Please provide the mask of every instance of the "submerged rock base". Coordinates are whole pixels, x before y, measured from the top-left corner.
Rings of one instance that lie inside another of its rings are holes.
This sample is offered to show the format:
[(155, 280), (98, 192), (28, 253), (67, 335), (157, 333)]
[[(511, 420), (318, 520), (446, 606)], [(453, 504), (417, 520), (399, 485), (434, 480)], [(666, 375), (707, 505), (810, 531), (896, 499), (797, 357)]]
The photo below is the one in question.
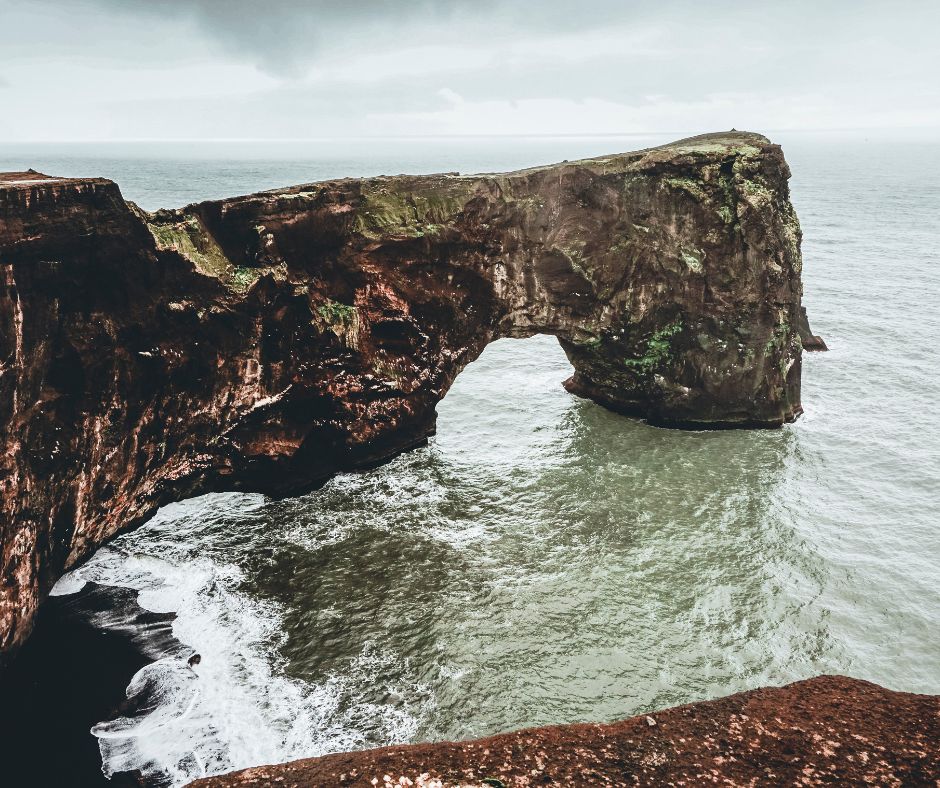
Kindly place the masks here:
[(331, 755), (282, 765), (258, 767), (193, 783), (200, 788), (272, 785), (294, 788), (318, 786), (484, 786), (694, 785), (715, 784), (741, 786), (849, 785), (934, 786), (940, 779), (940, 697), (890, 691), (869, 682), (838, 676), (823, 676), (782, 687), (753, 690), (716, 700), (691, 704), (610, 724), (578, 724), (529, 729), (473, 741), (410, 745)]

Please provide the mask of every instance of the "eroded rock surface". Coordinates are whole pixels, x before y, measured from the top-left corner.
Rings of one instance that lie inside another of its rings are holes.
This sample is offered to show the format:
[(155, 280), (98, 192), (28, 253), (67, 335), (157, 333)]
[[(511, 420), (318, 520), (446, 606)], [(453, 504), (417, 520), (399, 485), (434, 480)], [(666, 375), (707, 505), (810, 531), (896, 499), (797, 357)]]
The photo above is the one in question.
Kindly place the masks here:
[(940, 697), (893, 692), (864, 681), (836, 676), (823, 676), (783, 687), (754, 690), (711, 701), (690, 704), (610, 724), (577, 724), (523, 730), (473, 741), (411, 745), (332, 755), (273, 766), (258, 767), (192, 783), (193, 788), (229, 788), (275, 784), (287, 788), (312, 788), (316, 786), (380, 786), (420, 785), (447, 788), (458, 786), (519, 788), (539, 785), (618, 786), (712, 785), (763, 786), (873, 785), (878, 786), (935, 786), (940, 779)]
[(576, 370), (566, 387), (612, 408), (672, 427), (777, 426), (799, 415), (801, 338), (811, 339), (801, 307), (800, 229), (787, 192), (789, 172), (780, 148), (757, 134), (733, 133), (699, 137), (644, 151), (495, 175), (400, 176), (330, 181), (148, 214), (125, 202), (115, 184), (103, 179), (58, 179), (31, 172), (0, 175), (0, 526), (0, 656), (24, 640), (40, 603), (58, 576), (119, 531), (140, 523), (164, 503), (212, 490), (239, 489), (288, 494), (321, 482), (337, 471), (374, 464), (425, 440), (434, 431), (435, 408), (460, 370), (496, 337), (556, 334)]

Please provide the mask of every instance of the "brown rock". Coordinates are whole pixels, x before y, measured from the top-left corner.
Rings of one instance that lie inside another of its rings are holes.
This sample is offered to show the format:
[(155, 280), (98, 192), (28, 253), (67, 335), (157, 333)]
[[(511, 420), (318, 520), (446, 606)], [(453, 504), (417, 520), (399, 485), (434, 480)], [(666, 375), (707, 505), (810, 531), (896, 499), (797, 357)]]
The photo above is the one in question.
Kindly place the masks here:
[(824, 676), (778, 688), (761, 689), (657, 712), (654, 727), (644, 715), (611, 724), (580, 724), (528, 729), (473, 741), (410, 745), (331, 755), (274, 766), (257, 767), (192, 783), (193, 788), (229, 788), (275, 784), (287, 788), (312, 788), (316, 786), (384, 786), (386, 774), (395, 786), (403, 776), (417, 785), (436, 779), (445, 787), (503, 784), (507, 788), (544, 785), (585, 786), (662, 786), (666, 785), (797, 786), (839, 785), (936, 786), (940, 780), (940, 697), (893, 692), (867, 682), (839, 676)]
[(40, 603), (59, 576), (121, 530), (138, 525), (165, 503), (212, 490), (241, 489), (288, 495), (322, 482), (338, 470), (368, 466), (422, 442), (434, 431), (435, 407), (461, 369), (495, 337), (556, 334), (576, 370), (566, 387), (616, 410), (675, 427), (778, 426), (800, 414), (800, 334), (810, 333), (801, 309), (800, 229), (787, 192), (789, 172), (780, 148), (757, 134), (730, 133), (693, 138), (655, 149), (498, 175), (394, 177), (331, 181), (147, 214), (123, 200), (116, 184), (102, 179), (61, 179), (28, 172), (0, 176), (0, 659), (25, 639)]

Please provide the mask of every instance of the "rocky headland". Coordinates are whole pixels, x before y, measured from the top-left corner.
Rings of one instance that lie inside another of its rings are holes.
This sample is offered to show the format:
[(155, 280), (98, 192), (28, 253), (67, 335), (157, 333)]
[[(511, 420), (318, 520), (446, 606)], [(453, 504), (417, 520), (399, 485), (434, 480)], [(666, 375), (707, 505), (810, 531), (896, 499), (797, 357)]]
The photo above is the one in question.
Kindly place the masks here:
[(544, 785), (585, 786), (810, 786), (829, 785), (936, 786), (940, 778), (940, 697), (889, 691), (871, 683), (840, 676), (824, 676), (780, 687), (754, 690), (711, 701), (694, 703), (610, 724), (580, 724), (528, 729), (472, 741), (410, 745), (331, 755), (279, 765), (257, 767), (192, 783), (193, 788), (228, 788), (275, 785), (290, 788), (330, 786), (456, 788), (519, 788)]
[(800, 227), (788, 196), (789, 171), (780, 148), (760, 135), (734, 132), (686, 139), (663, 147), (503, 174), (404, 176), (329, 181), (150, 213), (124, 201), (117, 185), (107, 180), (54, 178), (30, 171), (0, 177), (0, 658), (24, 643), (41, 603), (58, 577), (115, 534), (143, 522), (162, 504), (209, 491), (239, 489), (286, 495), (317, 485), (339, 470), (370, 466), (424, 441), (434, 432), (435, 407), (462, 368), (495, 338), (555, 334), (576, 370), (566, 388), (612, 408), (668, 427), (776, 427), (800, 414), (800, 363), (803, 346), (816, 346), (801, 305)]

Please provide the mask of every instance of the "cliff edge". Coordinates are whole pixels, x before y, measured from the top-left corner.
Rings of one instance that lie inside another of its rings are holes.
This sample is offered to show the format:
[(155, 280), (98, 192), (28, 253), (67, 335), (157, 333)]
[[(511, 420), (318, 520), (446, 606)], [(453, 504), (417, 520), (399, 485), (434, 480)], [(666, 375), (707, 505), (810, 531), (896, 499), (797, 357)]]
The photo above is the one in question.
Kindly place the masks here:
[(711, 701), (694, 703), (610, 724), (578, 724), (529, 729), (472, 741), (410, 745), (331, 755), (274, 766), (257, 767), (192, 783), (192, 788), (236, 788), (265, 785), (299, 788), (330, 786), (456, 788), (518, 788), (542, 785), (587, 786), (662, 786), (666, 785), (797, 786), (841, 785), (934, 786), (940, 781), (940, 697), (894, 692), (864, 681), (838, 676), (823, 676), (783, 687), (754, 690)]

